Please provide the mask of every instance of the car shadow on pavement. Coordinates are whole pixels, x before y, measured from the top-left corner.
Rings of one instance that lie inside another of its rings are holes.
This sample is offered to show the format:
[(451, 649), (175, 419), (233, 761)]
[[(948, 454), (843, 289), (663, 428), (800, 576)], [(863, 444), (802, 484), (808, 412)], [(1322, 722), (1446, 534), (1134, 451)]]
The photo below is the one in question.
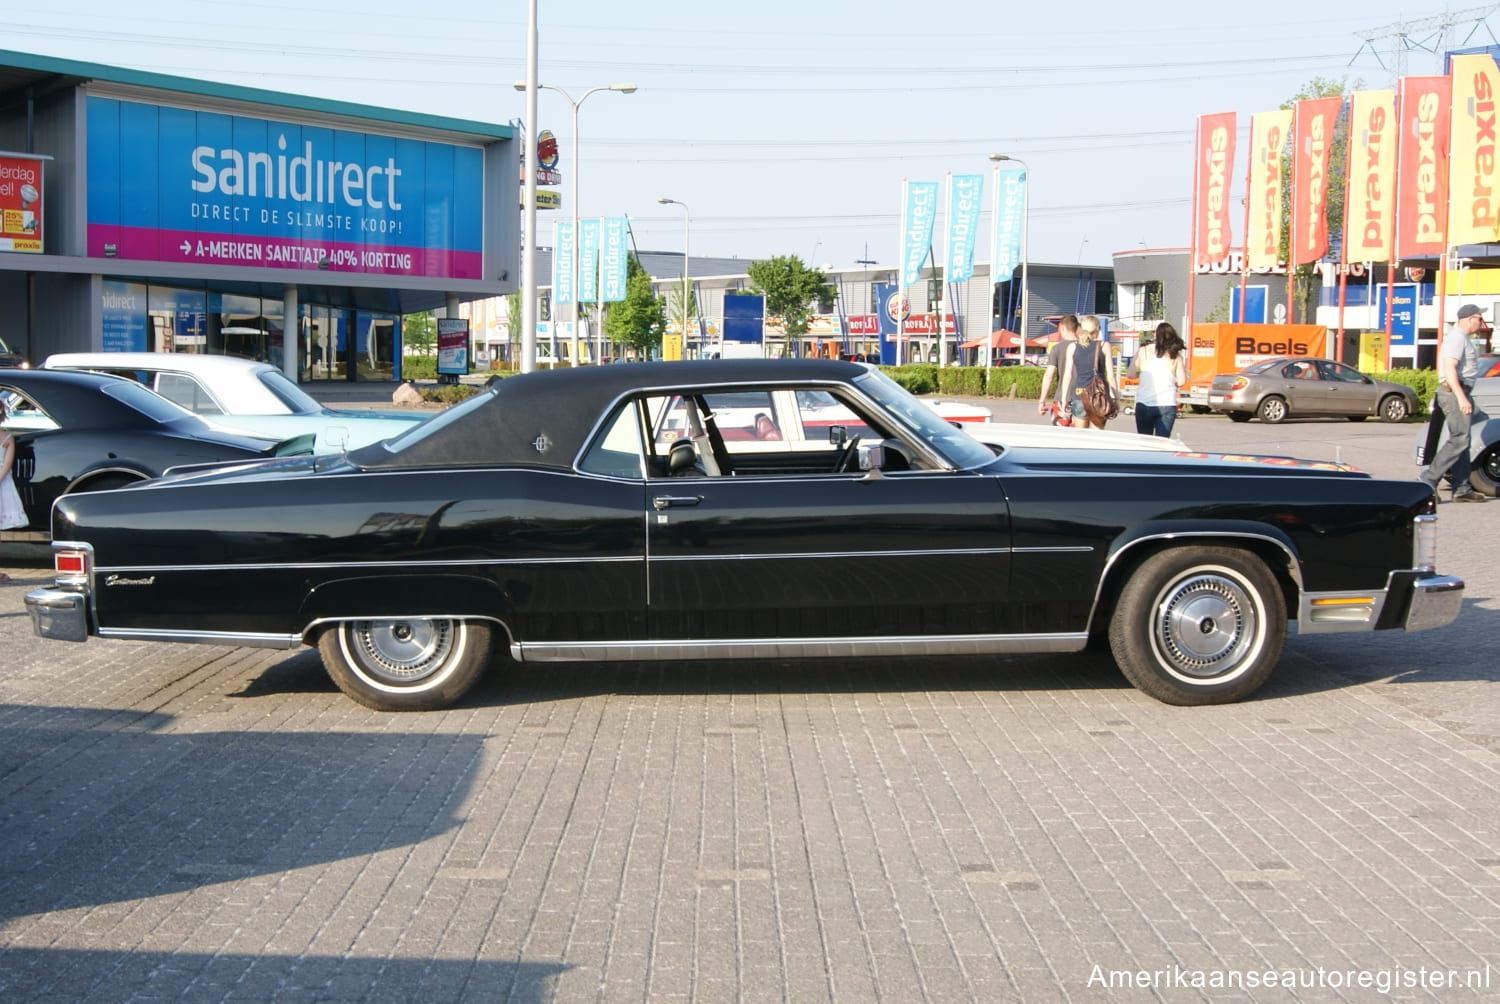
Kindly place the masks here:
[(453, 813), (473, 788), (473, 765), (479, 762), (483, 736), (254, 730), (188, 731), (206, 721), (127, 709), (58, 707), (0, 704), (0, 789), (6, 852), (0, 860), (0, 921), (169, 895), (418, 844), (455, 829), (463, 821)]
[(163, 999), (204, 1000), (397, 1000), (414, 1001), (499, 1000), (531, 1004), (555, 999), (557, 978), (571, 967), (563, 964), (465, 959), (398, 958), (226, 953), (94, 951), (8, 948), (0, 962), (0, 993), (10, 1000)]

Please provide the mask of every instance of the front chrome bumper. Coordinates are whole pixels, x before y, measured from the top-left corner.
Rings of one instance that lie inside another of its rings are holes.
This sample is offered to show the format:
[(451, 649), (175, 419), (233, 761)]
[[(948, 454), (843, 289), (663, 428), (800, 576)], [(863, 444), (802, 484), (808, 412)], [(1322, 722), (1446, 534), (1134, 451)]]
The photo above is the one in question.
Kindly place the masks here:
[(1455, 620), (1461, 609), (1465, 582), (1457, 577), (1413, 569), (1391, 572), (1385, 589), (1358, 592), (1303, 592), (1298, 617), (1298, 634), (1308, 634), (1397, 629), (1417, 631), (1441, 627)]
[(89, 634), (87, 599), (85, 593), (54, 588), (41, 588), (27, 593), (24, 600), (35, 634), (44, 638), (80, 642), (86, 641)]
[(1417, 631), (1444, 626), (1455, 621), (1461, 609), (1465, 583), (1455, 576), (1427, 574), (1414, 578), (1410, 584), (1409, 599), (1402, 627), (1408, 631)]

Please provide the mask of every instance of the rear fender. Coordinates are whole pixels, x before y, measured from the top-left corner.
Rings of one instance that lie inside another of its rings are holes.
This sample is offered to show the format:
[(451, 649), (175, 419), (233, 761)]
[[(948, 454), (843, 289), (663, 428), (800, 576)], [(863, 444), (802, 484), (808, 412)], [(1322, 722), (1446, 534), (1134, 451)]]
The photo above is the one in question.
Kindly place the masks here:
[(439, 617), (496, 619), (510, 612), (514, 606), (493, 581), (478, 576), (451, 574), (434, 575), (382, 574), (338, 579), (317, 585), (305, 596), (300, 612), (301, 623), (352, 618)]

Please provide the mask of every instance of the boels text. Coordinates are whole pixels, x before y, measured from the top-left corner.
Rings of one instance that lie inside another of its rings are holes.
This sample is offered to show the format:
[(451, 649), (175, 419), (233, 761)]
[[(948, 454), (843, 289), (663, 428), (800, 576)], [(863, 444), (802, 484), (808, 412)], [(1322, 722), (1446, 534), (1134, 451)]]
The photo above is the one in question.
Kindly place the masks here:
[(1309, 355), (1310, 346), (1306, 343), (1290, 341), (1258, 341), (1251, 337), (1240, 337), (1235, 339), (1235, 351), (1236, 355), (1297, 356)]

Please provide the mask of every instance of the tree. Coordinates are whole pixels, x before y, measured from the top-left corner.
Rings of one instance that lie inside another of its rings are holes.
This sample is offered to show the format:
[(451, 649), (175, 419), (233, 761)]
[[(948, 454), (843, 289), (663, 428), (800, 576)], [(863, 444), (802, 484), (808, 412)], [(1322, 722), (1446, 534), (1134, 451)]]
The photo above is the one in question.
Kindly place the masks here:
[[(1346, 93), (1363, 87), (1362, 80), (1355, 80), (1351, 86), (1346, 76), (1335, 80), (1316, 76), (1289, 100), (1281, 105), (1282, 110), (1293, 109), (1296, 101), (1335, 96), (1346, 98), (1336, 120), (1334, 134), (1328, 148), (1327, 169), (1327, 189), (1324, 211), (1329, 237), (1330, 257), (1337, 257), (1340, 251), (1343, 233), (1347, 179), (1349, 103)], [(1292, 142), (1295, 136), (1289, 136), (1281, 165), (1281, 178), (1284, 194), (1281, 218), (1282, 228), (1279, 246), (1282, 260), (1290, 262), (1290, 224), (1292, 205)], [(1315, 273), (1314, 265), (1300, 265), (1294, 270), (1296, 302), (1289, 305), (1289, 322), (1305, 323), (1311, 314), (1315, 300), (1312, 279)]]
[(632, 254), (627, 261), (626, 295), (623, 301), (611, 304), (605, 316), (604, 331), (612, 343), (634, 349), (644, 354), (659, 347), (666, 322), (665, 311), (662, 301), (652, 293), (651, 278)]
[(674, 323), (678, 325), (678, 330), (686, 336), (693, 319), (699, 316), (696, 294), (689, 288), (687, 296), (688, 309), (685, 315), (682, 309), (683, 289), (681, 282), (668, 287), (666, 309), (668, 318)]
[(755, 291), (765, 296), (765, 309), (767, 316), (780, 318), (790, 339), (806, 334), (811, 305), (821, 300), (831, 300), (835, 293), (823, 273), (809, 268), (794, 254), (750, 263), (747, 272)]
[(417, 349), (423, 356), (432, 354), (436, 339), (436, 325), (435, 316), (431, 311), (406, 315), (402, 321), (403, 342)]
[(520, 293), (513, 293), (506, 296), (507, 310), (506, 324), (509, 344), (518, 347), (521, 341), (522, 301)]

